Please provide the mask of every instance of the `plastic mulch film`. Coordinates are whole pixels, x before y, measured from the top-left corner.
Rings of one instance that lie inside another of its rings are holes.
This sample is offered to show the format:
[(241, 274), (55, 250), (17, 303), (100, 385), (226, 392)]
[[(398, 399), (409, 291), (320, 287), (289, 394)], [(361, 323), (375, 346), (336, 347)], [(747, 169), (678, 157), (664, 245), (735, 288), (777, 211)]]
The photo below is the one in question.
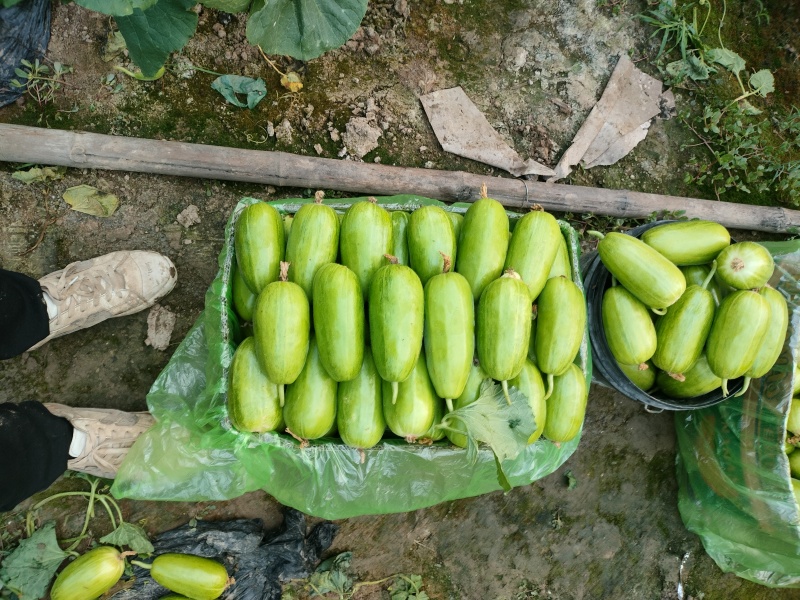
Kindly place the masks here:
[[(408, 443), (399, 439), (385, 439), (373, 448), (361, 451), (346, 446), (337, 439), (314, 440), (302, 449), (297, 440), (283, 433), (251, 434), (234, 431), (227, 417), (226, 400), (230, 364), (240, 336), (239, 325), (231, 305), (231, 272), (234, 260), (233, 233), (237, 217), (246, 206), (260, 200), (245, 198), (237, 204), (225, 229), (225, 242), (219, 258), (219, 272), (206, 295), (205, 309), (153, 385), (146, 400), (158, 423), (138, 439), (122, 466), (111, 490), (115, 496), (140, 499), (193, 501), (230, 499), (254, 490), (263, 489), (281, 503), (311, 515), (332, 519), (361, 515), (409, 511), (452, 500), (500, 490), (494, 456), (486, 447), (479, 450), (476, 465), (467, 463), (466, 450), (450, 445), (446, 439), (429, 446)], [(543, 438), (530, 445), (514, 459), (503, 462), (511, 486), (526, 485), (555, 471), (575, 451), (581, 435), (559, 446)], [(410, 210), (432, 203), (463, 214), (469, 205), (448, 206), (426, 198), (404, 195), (377, 199), (387, 210)], [(570, 249), (574, 280), (580, 285), (578, 237), (567, 223), (560, 223)], [(591, 381), (591, 361), (586, 334), (576, 361)], [(294, 213), (306, 200), (271, 202), (281, 213)], [(340, 212), (361, 198), (325, 203)], [(512, 221), (522, 215), (509, 213)]]
[(790, 320), (786, 342), (775, 366), (766, 376), (752, 382), (746, 394), (706, 409), (677, 413), (675, 419), (679, 453), (677, 459), (680, 514), (687, 528), (700, 536), (706, 551), (725, 572), (771, 587), (800, 587), (800, 513), (793, 493), (787, 456), (784, 450), (788, 412), (792, 397), (794, 367), (800, 334), (800, 242), (763, 243), (773, 253), (776, 269), (770, 284), (781, 292), (788, 301)]

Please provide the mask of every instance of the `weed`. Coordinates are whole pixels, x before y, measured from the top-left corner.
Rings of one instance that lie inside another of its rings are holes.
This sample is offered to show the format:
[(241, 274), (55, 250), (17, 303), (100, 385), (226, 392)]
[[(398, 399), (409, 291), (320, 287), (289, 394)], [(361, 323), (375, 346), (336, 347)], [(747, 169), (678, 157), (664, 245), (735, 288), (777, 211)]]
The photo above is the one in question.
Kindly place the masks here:
[(18, 89), (23, 89), (36, 101), (39, 106), (43, 106), (53, 101), (58, 91), (64, 83), (65, 75), (72, 72), (72, 67), (66, 66), (54, 61), (52, 69), (47, 65), (42, 63), (37, 59), (32, 63), (24, 58), (21, 62), (22, 68), (15, 69), (16, 78), (10, 81), (11, 86)]
[[(709, 0), (686, 3), (677, 8), (671, 0), (661, 0), (657, 8), (639, 16), (641, 20), (655, 28), (651, 37), (661, 36), (661, 40), (656, 62), (676, 49), (680, 52), (681, 59), (667, 64), (665, 71), (671, 76), (673, 84), (679, 83), (687, 77), (696, 81), (706, 79), (713, 68), (709, 68), (705, 54), (707, 49), (703, 41), (702, 36), (711, 13), (711, 6)], [(698, 9), (706, 9), (701, 24)]]
[(723, 109), (706, 105), (702, 117), (693, 119), (689, 114), (683, 113), (680, 118), (694, 133), (709, 152), (710, 157), (704, 161), (696, 156), (689, 163), (690, 172), (685, 175), (685, 182), (712, 186), (718, 198), (726, 191), (735, 189), (745, 193), (777, 191), (785, 202), (795, 206), (800, 205), (800, 111), (796, 108), (784, 119), (774, 118), (773, 122), (757, 119), (743, 104)]
[(596, 5), (599, 9), (606, 9), (610, 10), (612, 16), (618, 16), (623, 8), (626, 6), (627, 0), (597, 0)]
[[(706, 31), (712, 9), (711, 0), (683, 3), (679, 6), (668, 0), (661, 0), (657, 8), (639, 18), (655, 28), (653, 35), (662, 37), (656, 62), (677, 51), (681, 57), (659, 67), (673, 85), (684, 86), (686, 81), (698, 82), (709, 79), (710, 74), (727, 72), (736, 79), (740, 93), (734, 98), (725, 101), (715, 97), (712, 92), (698, 85), (693, 86), (703, 113), (683, 112), (680, 117), (685, 126), (695, 134), (700, 142), (694, 146), (703, 146), (709, 151), (706, 158), (696, 156), (690, 160), (684, 179), (686, 183), (710, 186), (718, 200), (725, 191), (735, 190), (747, 194), (775, 191), (781, 201), (796, 206), (800, 205), (800, 111), (795, 107), (788, 116), (775, 115), (770, 119), (757, 118), (763, 111), (751, 103), (750, 99), (767, 96), (776, 89), (773, 74), (767, 69), (749, 72), (744, 58), (723, 44), (722, 31), (727, 11), (727, 1), (722, 0), (715, 45), (708, 44)], [(757, 0), (754, 16), (760, 22), (768, 17), (761, 0)]]

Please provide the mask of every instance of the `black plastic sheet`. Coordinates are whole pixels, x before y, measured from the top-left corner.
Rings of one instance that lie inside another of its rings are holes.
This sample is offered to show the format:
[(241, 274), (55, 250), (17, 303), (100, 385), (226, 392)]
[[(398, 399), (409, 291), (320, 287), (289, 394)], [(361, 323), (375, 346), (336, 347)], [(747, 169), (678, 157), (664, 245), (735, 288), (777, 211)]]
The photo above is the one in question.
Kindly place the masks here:
[[(240, 519), (216, 522), (198, 520), (161, 534), (153, 540), (154, 557), (166, 553), (185, 553), (215, 559), (222, 563), (235, 582), (222, 593), (221, 600), (280, 600), (282, 592), (281, 583), (293, 579), (305, 579), (315, 570), (323, 553), (331, 544), (339, 527), (331, 522), (320, 522), (307, 533), (306, 517), (297, 510), (286, 509), (282, 526), (275, 532), (265, 532), (261, 519)], [(145, 568), (134, 566), (132, 586), (115, 593), (112, 600), (155, 600), (167, 594), (168, 590), (154, 581)]]
[(22, 0), (22, 2), (7, 8), (0, 8), (0, 107), (7, 105), (25, 93), (25, 88), (13, 88), (10, 83), (12, 79), (19, 79), (15, 73), (15, 69), (20, 68), (22, 59), (33, 62), (44, 57), (50, 37), (51, 7), (51, 0)]

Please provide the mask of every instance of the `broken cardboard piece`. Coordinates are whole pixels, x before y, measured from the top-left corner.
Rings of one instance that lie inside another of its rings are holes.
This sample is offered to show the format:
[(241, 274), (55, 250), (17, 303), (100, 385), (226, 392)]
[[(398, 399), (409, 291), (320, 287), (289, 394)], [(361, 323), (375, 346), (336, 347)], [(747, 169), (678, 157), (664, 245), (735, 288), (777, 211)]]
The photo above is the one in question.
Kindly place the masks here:
[(437, 91), (420, 97), (421, 102), (437, 138), (445, 151), (503, 169), (515, 176), (532, 175), (552, 176), (556, 173), (550, 168), (531, 159), (524, 160), (516, 153), (490, 124), (484, 115), (467, 96), (461, 87), (456, 87)]
[(562, 156), (555, 168), (555, 173), (547, 182), (552, 182), (564, 178), (572, 171), (572, 167), (580, 163), (587, 169), (596, 166), (613, 164), (629, 153), (634, 147), (646, 137), (652, 118), (660, 114), (664, 105), (675, 104), (671, 92), (662, 93), (662, 82), (640, 71), (626, 55), (621, 55), (601, 97), (576, 135), (572, 144)]
[(671, 91), (662, 92), (662, 82), (640, 71), (626, 55), (621, 55), (600, 99), (594, 107), (554, 169), (530, 159), (524, 160), (509, 146), (460, 87), (441, 90), (419, 97), (437, 138), (445, 151), (503, 169), (515, 176), (540, 175), (548, 177), (547, 182), (559, 181), (571, 173), (573, 167), (580, 163), (585, 169), (614, 164), (626, 155), (646, 137), (652, 118), (660, 114), (674, 112), (674, 98)]

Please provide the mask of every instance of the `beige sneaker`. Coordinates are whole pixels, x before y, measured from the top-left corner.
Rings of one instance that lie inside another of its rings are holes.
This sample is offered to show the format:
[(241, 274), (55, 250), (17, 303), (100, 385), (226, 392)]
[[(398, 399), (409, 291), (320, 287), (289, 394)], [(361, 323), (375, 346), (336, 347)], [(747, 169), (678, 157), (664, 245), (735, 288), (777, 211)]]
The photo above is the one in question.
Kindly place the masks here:
[(106, 478), (113, 479), (126, 455), (138, 437), (154, 424), (155, 420), (149, 412), (127, 412), (111, 409), (79, 408), (45, 402), (44, 406), (53, 414), (67, 419), (73, 427), (86, 434), (86, 443), (82, 453), (78, 457), (68, 460), (68, 469)]
[(50, 321), (50, 335), (29, 349), (35, 349), (52, 339), (94, 325), (111, 317), (125, 316), (148, 308), (174, 288), (177, 277), (175, 266), (170, 259), (156, 252), (142, 251), (117, 251), (93, 259), (73, 263), (61, 270), (48, 274), (39, 280), (43, 292), (47, 294), (56, 306), (58, 312)]

